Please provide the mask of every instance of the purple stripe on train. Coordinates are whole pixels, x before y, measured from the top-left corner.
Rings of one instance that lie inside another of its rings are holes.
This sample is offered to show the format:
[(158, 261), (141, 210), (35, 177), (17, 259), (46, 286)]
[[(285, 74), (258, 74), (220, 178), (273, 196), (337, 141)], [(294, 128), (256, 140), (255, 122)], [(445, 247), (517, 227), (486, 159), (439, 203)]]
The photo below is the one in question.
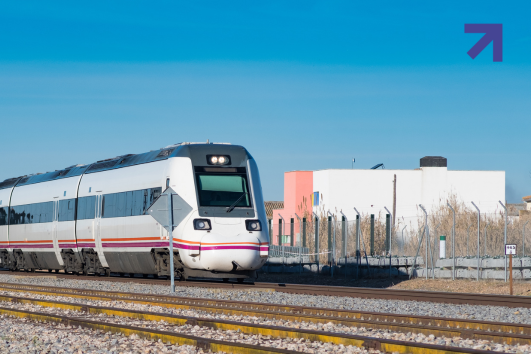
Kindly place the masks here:
[(31, 245), (25, 244), (19, 245), (15, 244), (11, 244), (10, 243), (9, 248), (52, 248), (54, 247), (53, 244), (35, 244)]
[(75, 244), (71, 244), (61, 243), (63, 244), (59, 244), (59, 248), (76, 248), (79, 246), (74, 243)]
[(261, 249), (257, 246), (213, 246), (209, 247), (201, 247), (201, 251), (216, 250), (253, 250), (258, 251)]
[(77, 247), (95, 247), (95, 243), (79, 243), (78, 242)]

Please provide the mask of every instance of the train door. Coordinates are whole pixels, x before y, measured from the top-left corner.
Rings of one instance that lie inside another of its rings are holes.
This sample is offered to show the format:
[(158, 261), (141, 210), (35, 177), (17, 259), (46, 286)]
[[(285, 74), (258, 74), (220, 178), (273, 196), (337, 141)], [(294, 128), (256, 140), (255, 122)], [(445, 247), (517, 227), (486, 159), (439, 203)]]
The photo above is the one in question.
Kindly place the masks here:
[(95, 224), (93, 229), (95, 234), (95, 250), (101, 263), (103, 267), (109, 267), (104, 255), (101, 236), (101, 224), (103, 201), (103, 195), (99, 194), (100, 195), (96, 195), (96, 204), (95, 221), (94, 219)]
[(54, 200), (53, 202), (52, 227), (52, 237), (54, 253), (55, 253), (57, 260), (60, 266), (64, 266), (64, 262), (61, 256), (61, 253), (59, 248), (58, 239), (58, 228), (59, 204), (59, 200)]

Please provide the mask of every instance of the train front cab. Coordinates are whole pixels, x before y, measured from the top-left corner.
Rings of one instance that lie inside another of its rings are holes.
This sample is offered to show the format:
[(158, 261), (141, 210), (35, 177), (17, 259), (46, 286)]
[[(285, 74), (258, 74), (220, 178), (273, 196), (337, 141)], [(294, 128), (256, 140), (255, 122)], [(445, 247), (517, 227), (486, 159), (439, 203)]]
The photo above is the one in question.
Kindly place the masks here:
[(185, 229), (186, 234), (193, 235), (188, 239), (199, 240), (199, 245), (190, 243), (180, 250), (181, 258), (185, 265), (184, 276), (218, 278), (256, 278), (256, 271), (267, 261), (269, 246), (269, 238), (264, 204), (260, 179), (256, 162), (243, 147), (228, 145), (199, 145), (190, 147), (190, 151), (197, 202), (197, 208), (193, 213), (193, 217), (188, 219)]

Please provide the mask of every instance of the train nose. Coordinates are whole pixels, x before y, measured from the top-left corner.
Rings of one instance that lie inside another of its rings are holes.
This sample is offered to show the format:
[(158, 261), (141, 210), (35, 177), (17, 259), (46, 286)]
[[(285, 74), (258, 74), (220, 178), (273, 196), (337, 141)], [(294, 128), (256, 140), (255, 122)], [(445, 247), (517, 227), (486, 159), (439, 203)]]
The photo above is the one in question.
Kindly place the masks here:
[(262, 264), (262, 258), (260, 256), (260, 241), (251, 235), (247, 234), (242, 234), (230, 237), (213, 234), (207, 234), (202, 238), (200, 247), (201, 263), (206, 269), (216, 271), (228, 272), (238, 270), (257, 270)]

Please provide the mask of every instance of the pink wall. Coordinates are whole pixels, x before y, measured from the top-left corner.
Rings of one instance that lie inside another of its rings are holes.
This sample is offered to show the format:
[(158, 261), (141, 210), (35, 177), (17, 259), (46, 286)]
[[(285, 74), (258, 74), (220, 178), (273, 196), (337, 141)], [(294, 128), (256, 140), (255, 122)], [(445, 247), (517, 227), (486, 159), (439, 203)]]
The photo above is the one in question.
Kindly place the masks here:
[[(286, 223), (284, 230), (286, 236), (290, 234), (290, 222), (292, 217), (295, 223), (294, 232), (295, 237), (294, 244), (295, 245), (297, 241), (296, 234), (299, 233), (299, 224), (295, 214), (296, 212), (302, 220), (304, 213), (304, 209), (299, 211), (298, 207), (303, 201), (303, 196), (306, 200), (306, 207), (309, 212), (312, 210), (310, 197), (313, 192), (313, 171), (293, 171), (284, 173), (284, 209), (274, 210), (273, 213), (273, 244), (278, 244), (279, 227), (278, 226), (280, 217), (277, 214), (281, 214)], [(289, 246), (289, 243), (284, 244)]]

